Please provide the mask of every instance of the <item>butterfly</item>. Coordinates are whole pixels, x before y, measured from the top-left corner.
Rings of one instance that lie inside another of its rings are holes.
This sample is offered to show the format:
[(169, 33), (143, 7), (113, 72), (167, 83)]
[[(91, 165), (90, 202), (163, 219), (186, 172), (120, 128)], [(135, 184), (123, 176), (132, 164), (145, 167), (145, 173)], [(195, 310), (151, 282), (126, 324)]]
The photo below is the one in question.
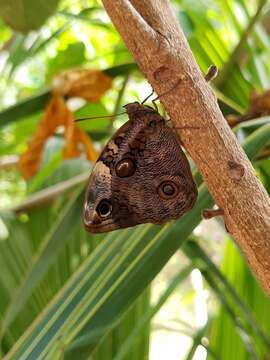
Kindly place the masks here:
[(167, 125), (165, 119), (159, 114), (157, 109), (136, 102), (125, 105), (125, 109), (129, 119), (113, 136), (107, 143), (97, 161), (91, 173), (85, 194), (83, 213), (83, 221), (87, 232), (100, 233), (133, 226), (144, 223), (161, 224), (170, 220), (179, 218), (194, 206), (197, 196), (197, 188), (193, 179), (189, 163), (185, 154), (181, 148), (179, 141), (173, 129)]

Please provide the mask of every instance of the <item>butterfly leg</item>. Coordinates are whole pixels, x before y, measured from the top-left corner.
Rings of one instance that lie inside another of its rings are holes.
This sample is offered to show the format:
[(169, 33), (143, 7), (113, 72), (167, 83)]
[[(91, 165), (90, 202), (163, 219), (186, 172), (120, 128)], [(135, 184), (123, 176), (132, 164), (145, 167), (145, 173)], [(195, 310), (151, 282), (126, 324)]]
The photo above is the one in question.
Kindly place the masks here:
[(143, 105), (154, 93), (154, 89), (152, 87), (152, 90), (150, 94), (143, 100), (141, 104)]

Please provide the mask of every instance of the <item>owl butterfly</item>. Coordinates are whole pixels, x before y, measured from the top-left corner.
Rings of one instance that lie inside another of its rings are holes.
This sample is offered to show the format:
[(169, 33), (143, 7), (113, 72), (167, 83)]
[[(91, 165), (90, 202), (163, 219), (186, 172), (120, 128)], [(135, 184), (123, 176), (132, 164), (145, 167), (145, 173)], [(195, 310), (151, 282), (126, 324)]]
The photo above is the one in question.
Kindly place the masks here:
[(167, 126), (164, 118), (155, 109), (136, 102), (125, 105), (129, 119), (114, 135), (109, 141), (103, 150), (92, 171), (86, 191), (83, 213), (83, 221), (87, 230), (94, 233), (100, 233), (133, 226), (143, 223), (161, 224), (172, 219), (177, 219), (193, 207), (197, 197), (197, 190), (187, 158), (181, 148), (177, 137), (173, 129)]

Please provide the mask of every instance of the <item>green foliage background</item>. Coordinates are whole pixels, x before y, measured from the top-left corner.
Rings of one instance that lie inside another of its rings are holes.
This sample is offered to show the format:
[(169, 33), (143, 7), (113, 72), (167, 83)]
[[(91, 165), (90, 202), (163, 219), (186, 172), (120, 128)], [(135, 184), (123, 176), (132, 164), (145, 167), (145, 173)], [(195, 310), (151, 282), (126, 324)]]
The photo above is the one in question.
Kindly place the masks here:
[[(208, 359), (270, 359), (270, 303), (258, 285), (233, 240), (225, 233), (222, 244), (215, 244), (215, 234), (204, 236), (195, 235), (193, 231), (201, 222), (201, 210), (212, 205), (213, 201), (194, 166), (193, 170), (199, 189), (199, 198), (194, 209), (178, 221), (160, 226), (145, 225), (104, 235), (90, 235), (84, 231), (80, 219), (84, 187), (92, 165), (85, 158), (62, 160), (63, 139), (59, 133), (47, 142), (40, 171), (31, 181), (25, 183), (16, 167), (4, 164), (8, 156), (20, 154), (26, 147), (27, 141), (34, 132), (49, 98), (52, 77), (60, 71), (73, 67), (88, 67), (101, 69), (114, 78), (113, 88), (96, 104), (82, 104), (76, 111), (76, 117), (112, 114), (127, 102), (142, 100), (149, 90), (137, 67), (98, 1), (63, 0), (59, 3), (46, 1), (46, 11), (37, 11), (35, 7), (44, 2), (29, 0), (15, 1), (0, 1), (0, 90), (2, 95), (0, 99), (0, 207), (0, 346), (2, 357), (9, 359), (44, 359), (73, 358), (77, 356), (82, 359), (148, 359), (151, 320), (173, 293), (185, 294), (185, 301), (179, 301), (179, 308), (188, 308), (193, 304), (196, 293), (190, 281), (190, 275), (194, 269), (200, 270), (208, 294), (208, 321), (202, 328), (185, 323), (182, 331), (189, 334), (192, 344), (188, 352), (182, 354), (182, 359), (192, 359), (198, 346), (204, 346)], [(249, 95), (252, 90), (262, 91), (270, 88), (270, 6), (266, 0), (241, 0), (174, 0), (172, 5), (197, 60), (203, 72), (213, 63), (219, 68), (219, 75), (213, 85), (224, 113), (244, 113), (248, 107)], [(258, 153), (269, 144), (270, 118), (266, 116), (259, 120), (254, 119), (237, 126), (234, 131), (249, 157), (266, 189), (270, 190), (270, 170), (269, 157), (259, 158)], [(109, 119), (97, 119), (80, 124), (99, 148), (126, 119), (121, 117), (112, 123)], [(179, 251), (182, 259), (164, 291), (155, 303), (150, 303), (151, 283), (171, 257)], [(56, 194), (54, 201), (44, 201), (52, 194)], [(31, 205), (33, 201), (39, 202), (35, 208)]]

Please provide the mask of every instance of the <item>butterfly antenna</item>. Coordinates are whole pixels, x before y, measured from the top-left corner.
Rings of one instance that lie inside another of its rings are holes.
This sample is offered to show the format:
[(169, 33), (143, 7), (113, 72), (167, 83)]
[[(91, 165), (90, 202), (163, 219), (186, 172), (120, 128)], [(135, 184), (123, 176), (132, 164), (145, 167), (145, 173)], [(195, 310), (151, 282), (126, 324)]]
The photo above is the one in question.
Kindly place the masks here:
[(105, 118), (113, 118), (113, 117), (122, 115), (128, 113), (126, 112), (120, 112), (122, 113), (118, 113), (110, 115), (96, 116), (90, 117), (86, 117), (75, 119), (75, 122), (78, 122), (88, 120), (100, 119)]
[(181, 82), (181, 79), (179, 79), (175, 85), (171, 88), (168, 90), (164, 92), (163, 93), (152, 100), (152, 102), (156, 107), (155, 103), (156, 101), (162, 97), (162, 96), (167, 94), (173, 90), (178, 87)]
[(152, 87), (152, 90), (150, 94), (143, 100), (141, 104), (143, 105), (154, 93), (154, 89)]

